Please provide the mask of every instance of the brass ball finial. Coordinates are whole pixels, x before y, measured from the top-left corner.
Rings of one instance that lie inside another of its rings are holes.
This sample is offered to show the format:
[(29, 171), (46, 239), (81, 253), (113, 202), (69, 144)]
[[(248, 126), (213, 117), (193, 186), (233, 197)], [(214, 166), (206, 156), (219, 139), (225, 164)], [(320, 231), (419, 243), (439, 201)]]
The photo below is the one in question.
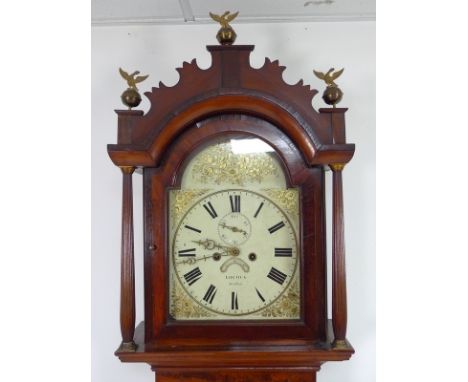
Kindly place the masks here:
[(150, 75), (142, 76), (136, 76), (141, 73), (138, 71), (136, 71), (131, 74), (129, 74), (120, 68), (119, 67), (119, 71), (122, 77), (126, 80), (128, 87), (121, 95), (121, 99), (124, 105), (125, 105), (130, 109), (136, 107), (140, 104), (142, 100), (137, 87), (136, 84), (145, 80)]
[(222, 45), (232, 45), (235, 41), (237, 36), (235, 32), (229, 23), (237, 17), (239, 12), (231, 14), (229, 10), (220, 16), (209, 12), (210, 17), (216, 22), (220, 23), (221, 27), (218, 32), (216, 36), (218, 42)]
[(121, 99), (124, 105), (128, 107), (131, 110), (133, 108), (138, 106), (141, 102), (141, 97), (138, 91), (134, 90), (135, 89), (128, 88), (128, 89), (124, 91), (121, 95)]
[(336, 104), (340, 102), (343, 96), (343, 93), (336, 83), (334, 81), (344, 72), (344, 68), (340, 70), (335, 72), (335, 68), (331, 68), (325, 73), (320, 72), (313, 70), (314, 73), (318, 78), (323, 80), (327, 85), (327, 86), (322, 96), (322, 98), (326, 104), (331, 105), (335, 108)]
[(335, 109), (336, 105), (336, 104), (340, 102), (343, 96), (343, 92), (341, 90), (338, 86), (328, 86), (324, 92), (322, 96), (322, 98), (327, 105), (332, 105)]

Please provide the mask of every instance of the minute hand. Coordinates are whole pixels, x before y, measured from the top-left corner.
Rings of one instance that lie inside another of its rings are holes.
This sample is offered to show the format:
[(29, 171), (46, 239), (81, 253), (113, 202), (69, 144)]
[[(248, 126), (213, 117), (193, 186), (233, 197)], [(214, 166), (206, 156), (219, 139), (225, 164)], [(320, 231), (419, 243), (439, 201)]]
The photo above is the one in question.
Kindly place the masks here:
[(221, 252), (223, 253), (215, 253), (211, 255), (199, 257), (200, 258), (190, 258), (182, 260), (177, 262), (177, 264), (193, 264), (201, 260), (206, 260), (214, 257), (215, 254), (217, 254), (221, 257), (230, 256), (230, 253), (226, 252)]

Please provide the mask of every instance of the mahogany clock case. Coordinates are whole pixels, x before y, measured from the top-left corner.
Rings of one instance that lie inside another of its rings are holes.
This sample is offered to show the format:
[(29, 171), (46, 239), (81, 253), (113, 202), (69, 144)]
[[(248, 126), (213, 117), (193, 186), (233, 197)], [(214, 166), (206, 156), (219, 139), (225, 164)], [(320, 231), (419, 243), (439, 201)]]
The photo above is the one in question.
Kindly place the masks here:
[[(116, 354), (123, 362), (147, 362), (161, 376), (171, 368), (222, 368), (227, 373), (237, 373), (240, 366), (257, 372), (264, 368), (293, 368), (298, 374), (310, 368), (310, 381), (315, 380), (315, 372), (323, 362), (349, 359), (354, 352), (346, 337), (347, 316), (343, 210), (342, 170), (354, 155), (354, 144), (345, 143), (345, 108), (326, 108), (316, 111), (311, 104), (316, 91), (300, 82), (295, 85), (285, 84), (282, 75), (285, 68), (267, 58), (264, 65), (259, 69), (250, 67), (249, 56), (254, 47), (250, 45), (207, 46), (212, 58), (212, 65), (207, 69), (200, 69), (195, 60), (177, 69), (180, 75), (179, 82), (171, 88), (160, 84), (146, 94), (152, 105), (147, 113), (137, 110), (118, 110), (118, 143), (107, 145), (108, 153), (114, 164), (120, 167), (123, 173), (121, 299), (121, 322), (122, 342)], [(261, 139), (275, 150), (286, 175), (287, 186), (299, 189), (300, 221), (300, 320), (258, 320), (180, 321), (170, 317), (169, 296), (169, 191), (180, 188), (182, 174), (191, 157), (206, 146), (224, 140), (247, 137)], [(132, 174), (135, 169), (143, 169), (144, 259), (145, 321), (135, 329)], [(333, 171), (332, 252), (332, 320), (328, 320), (327, 307), (325, 204), (324, 166), (329, 166)], [(212, 370), (205, 378), (188, 380), (216, 380), (217, 371)], [(265, 371), (271, 380), (278, 371)]]
[[(277, 343), (290, 344), (314, 341), (326, 341), (327, 314), (325, 241), (324, 198), (324, 169), (320, 166), (307, 167), (300, 152), (293, 142), (279, 129), (271, 123), (255, 117), (238, 113), (230, 113), (207, 118), (189, 127), (168, 147), (158, 168), (144, 168), (144, 196), (145, 300), (145, 340), (147, 352), (152, 346), (174, 344), (195, 345), (199, 346), (204, 344), (237, 345), (256, 342), (261, 343)], [(168, 296), (169, 282), (168, 211), (169, 200), (168, 189), (179, 188), (184, 168), (194, 154), (207, 145), (220, 140), (246, 138), (259, 138), (274, 148), (281, 160), (289, 187), (299, 187), (300, 200), (301, 220), (300, 240), (301, 320), (257, 321), (217, 321), (213, 322), (177, 321), (170, 317)]]

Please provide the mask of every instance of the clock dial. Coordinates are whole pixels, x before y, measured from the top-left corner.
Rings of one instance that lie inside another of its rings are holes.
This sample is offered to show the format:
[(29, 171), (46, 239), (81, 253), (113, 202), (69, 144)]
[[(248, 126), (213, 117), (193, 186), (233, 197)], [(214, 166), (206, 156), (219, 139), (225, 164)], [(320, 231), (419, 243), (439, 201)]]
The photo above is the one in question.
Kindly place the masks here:
[(181, 219), (173, 235), (172, 252), (172, 266), (179, 283), (194, 302), (219, 315), (242, 317), (262, 310), (275, 302), (287, 289), (296, 272), (298, 265), (298, 256), (297, 235), (286, 213), (270, 199), (259, 193), (241, 189), (216, 191), (200, 200), (191, 207)]

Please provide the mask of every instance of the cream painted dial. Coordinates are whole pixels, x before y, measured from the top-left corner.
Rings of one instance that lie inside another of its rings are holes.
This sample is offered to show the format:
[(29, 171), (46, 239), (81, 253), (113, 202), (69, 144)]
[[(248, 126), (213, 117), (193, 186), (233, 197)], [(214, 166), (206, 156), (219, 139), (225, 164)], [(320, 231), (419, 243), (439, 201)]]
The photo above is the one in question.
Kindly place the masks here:
[(220, 191), (210, 194), (192, 206), (182, 218), (173, 236), (172, 251), (173, 268), (176, 276), (183, 288), (192, 299), (210, 311), (222, 315), (241, 317), (260, 311), (276, 301), (288, 287), (295, 274), (298, 264), (297, 234), (287, 216), (273, 201), (259, 193), (240, 189)]

